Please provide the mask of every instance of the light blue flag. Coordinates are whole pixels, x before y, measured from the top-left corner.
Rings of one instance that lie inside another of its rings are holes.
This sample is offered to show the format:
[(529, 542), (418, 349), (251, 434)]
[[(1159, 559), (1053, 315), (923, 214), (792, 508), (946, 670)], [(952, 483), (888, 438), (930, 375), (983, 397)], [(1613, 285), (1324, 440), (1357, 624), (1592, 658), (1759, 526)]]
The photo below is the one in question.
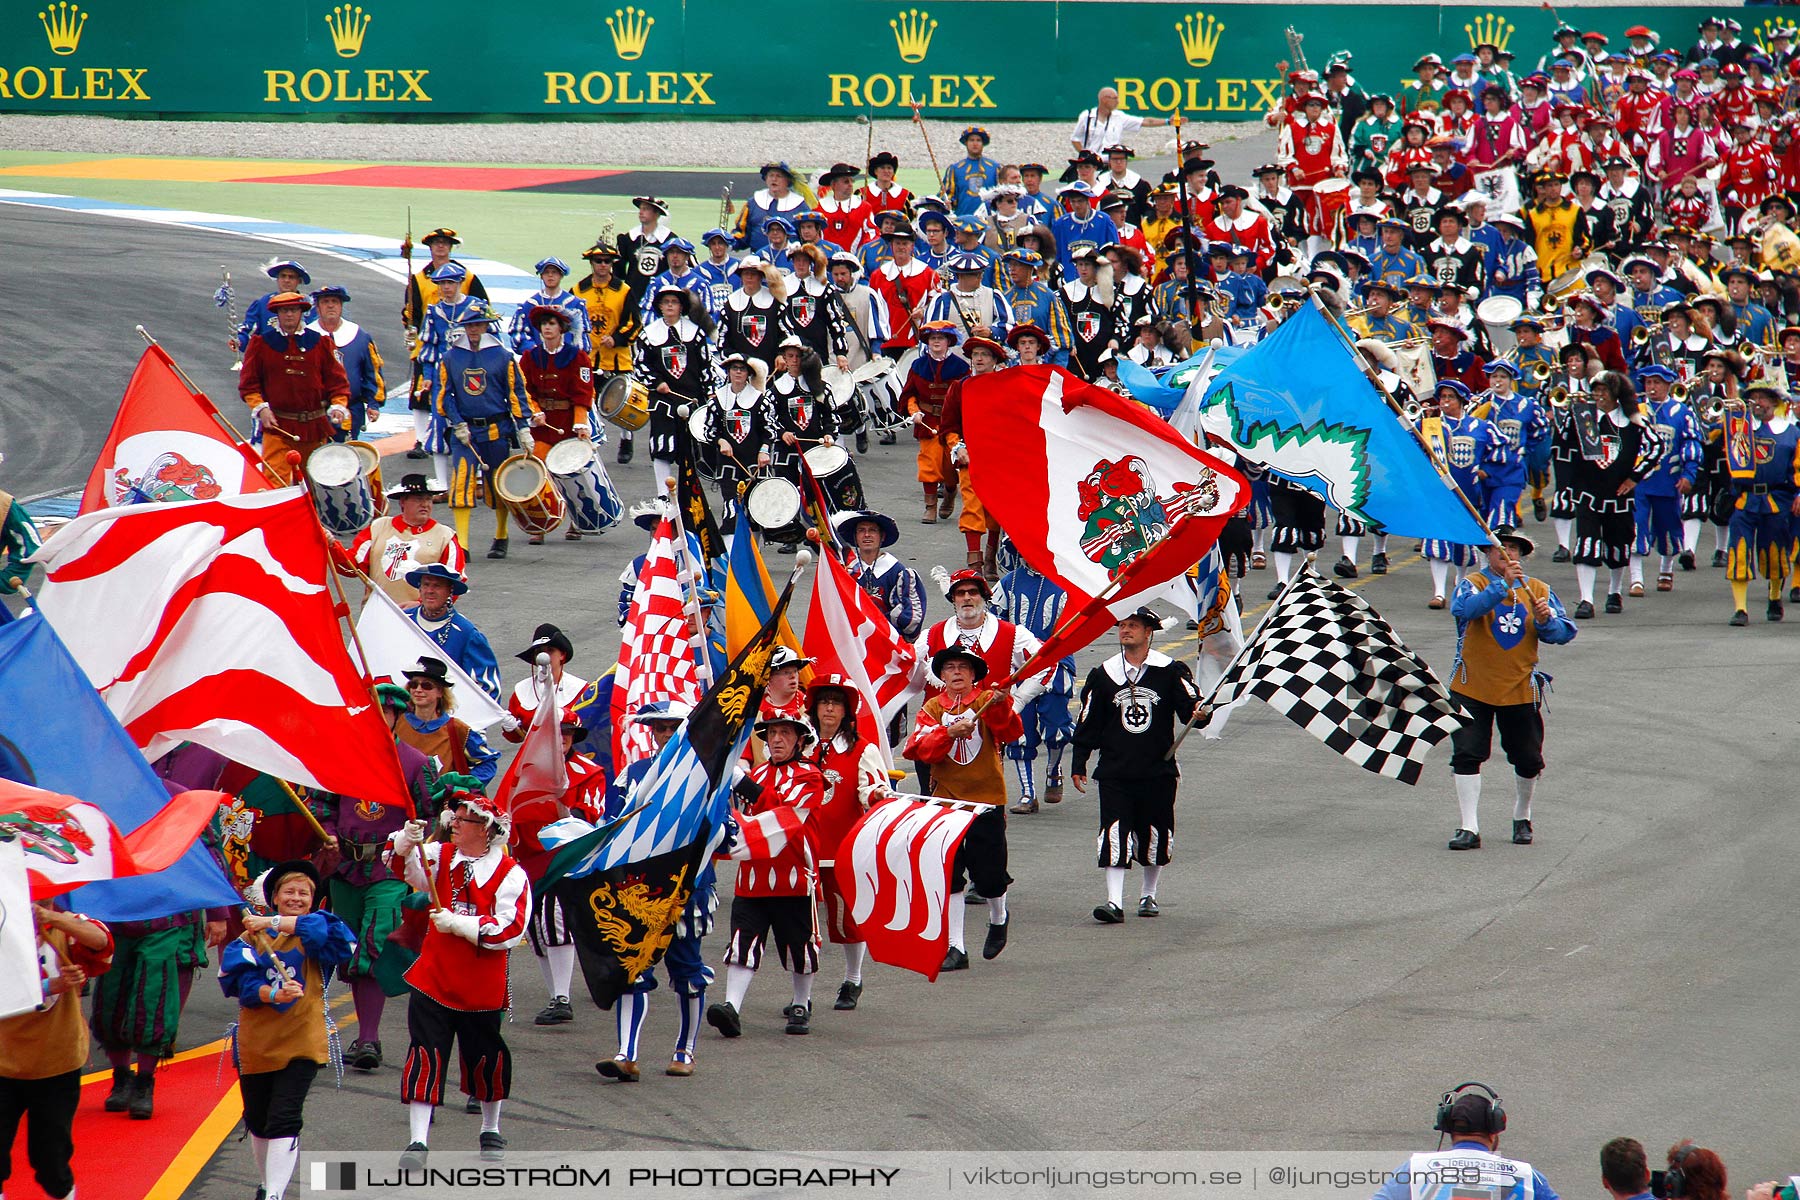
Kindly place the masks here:
[(1417, 437), (1362, 372), (1352, 345), (1317, 306), (1308, 304), (1214, 377), (1201, 404), (1201, 425), (1206, 432), (1229, 443), (1245, 457), (1314, 492), (1339, 511), (1393, 534), (1468, 544), (1488, 544), (1489, 535)]

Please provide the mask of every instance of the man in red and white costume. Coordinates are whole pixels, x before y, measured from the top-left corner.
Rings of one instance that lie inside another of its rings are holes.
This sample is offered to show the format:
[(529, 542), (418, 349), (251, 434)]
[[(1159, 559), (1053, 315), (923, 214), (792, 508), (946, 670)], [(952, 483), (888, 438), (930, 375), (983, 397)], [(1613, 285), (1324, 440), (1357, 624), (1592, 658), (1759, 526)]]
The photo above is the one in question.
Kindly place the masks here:
[(1254, 271), (1261, 275), (1273, 262), (1277, 249), (1267, 216), (1244, 208), (1249, 192), (1237, 184), (1226, 184), (1219, 189), (1218, 207), (1212, 219), (1204, 223), (1203, 230), (1209, 240), (1241, 246), (1255, 253)]
[[(787, 1034), (809, 1033), (812, 984), (818, 968), (819, 941), (813, 904), (816, 868), (811, 839), (804, 834), (788, 838), (773, 858), (746, 858), (739, 862), (730, 917), (731, 933), (726, 955), (726, 1000), (708, 1007), (706, 1020), (727, 1039), (741, 1035), (741, 1014), (747, 990), (762, 960), (765, 943), (772, 934), (779, 959), (793, 977), (793, 1001), (784, 1010)], [(743, 809), (749, 816), (788, 806), (797, 811), (804, 826), (822, 805), (825, 787), (823, 773), (805, 757), (816, 737), (807, 717), (776, 714), (759, 720), (753, 730), (767, 746), (768, 757), (738, 785), (739, 801), (749, 798)]]
[(1324, 180), (1347, 178), (1349, 171), (1348, 151), (1340, 130), (1328, 111), (1323, 95), (1311, 93), (1302, 98), (1301, 112), (1283, 124), (1279, 135), (1276, 159), (1287, 170), (1290, 184), (1295, 190), (1308, 190)]
[(868, 178), (859, 193), (870, 207), (872, 214), (891, 211), (910, 217), (913, 199), (912, 192), (894, 180), (899, 166), (898, 156), (886, 150), (875, 154), (867, 163)]
[(877, 211), (854, 184), (860, 173), (850, 164), (838, 162), (820, 176), (821, 185), (830, 188), (829, 194), (819, 196), (816, 210), (824, 219), (823, 239), (839, 249), (851, 252), (861, 245)]
[(1731, 126), (1732, 144), (1724, 149), (1721, 159), (1721, 171), (1718, 183), (1718, 197), (1724, 209), (1728, 227), (1735, 228), (1738, 217), (1748, 210), (1755, 209), (1773, 190), (1779, 166), (1768, 144), (1758, 139), (1753, 125), (1747, 121), (1740, 121)]
[(418, 959), (404, 976), (411, 987), (408, 1020), (411, 1041), (402, 1074), (402, 1095), (409, 1107), (410, 1141), (400, 1165), (413, 1169), (424, 1167), (433, 1108), (443, 1100), (450, 1044), (457, 1043), (462, 1090), (481, 1105), (480, 1154), (486, 1160), (502, 1159), (506, 1143), (499, 1130), (502, 1105), (510, 1092), (512, 1061), (501, 1031), (508, 1006), (508, 959), (510, 950), (524, 938), (531, 911), (531, 887), (524, 871), (506, 852), (509, 818), (465, 776), (448, 776), (443, 801), (450, 834), (449, 842), (427, 842), (424, 821), (412, 821), (390, 838), (387, 863), (415, 889), (426, 892), (434, 901)]
[(386, 494), (390, 500), (398, 500), (399, 514), (379, 517), (353, 539), (349, 556), (390, 597), (407, 609), (419, 603), (418, 590), (406, 582), (406, 574), (419, 567), (441, 562), (459, 575), (466, 571), (466, 551), (459, 542), (453, 529), (433, 519), (434, 486), (423, 474), (406, 474)]
[(845, 978), (834, 1003), (835, 1010), (855, 1010), (863, 990), (862, 975), (866, 944), (850, 919), (847, 904), (838, 885), (835, 860), (845, 836), (880, 794), (890, 790), (886, 768), (878, 745), (858, 733), (858, 711), (864, 700), (851, 678), (840, 674), (816, 675), (806, 694), (806, 707), (819, 739), (811, 758), (824, 777), (824, 798), (818, 811), (806, 824), (818, 863), (818, 896), (826, 916), (826, 931), (832, 943), (841, 946), (845, 959)]
[[(893, 256), (872, 272), (867, 285), (885, 301), (890, 321), (891, 335), (884, 347), (884, 353), (900, 362), (901, 370), (906, 367), (907, 352), (916, 350), (919, 344), (919, 328), (925, 318), (923, 310), (931, 293), (937, 288), (939, 277), (935, 271), (917, 258), (914, 253), (917, 235), (910, 223), (900, 222), (883, 235)], [(916, 311), (919, 317), (915, 320), (908, 319)]]
[(589, 681), (566, 671), (565, 666), (574, 657), (572, 643), (555, 624), (544, 623), (536, 627), (531, 644), (514, 656), (534, 670), (517, 684), (508, 700), (508, 711), (511, 723), (502, 727), (504, 735), (511, 742), (522, 742), (528, 727), (539, 706), (539, 698), (534, 667), (539, 653), (548, 654), (558, 708), (566, 708), (574, 703)]

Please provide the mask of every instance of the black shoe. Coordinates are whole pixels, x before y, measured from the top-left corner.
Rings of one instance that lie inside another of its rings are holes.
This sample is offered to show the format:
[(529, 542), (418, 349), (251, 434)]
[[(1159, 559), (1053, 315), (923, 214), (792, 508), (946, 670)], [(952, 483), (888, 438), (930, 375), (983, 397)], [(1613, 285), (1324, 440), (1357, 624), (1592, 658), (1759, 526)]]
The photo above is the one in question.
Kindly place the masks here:
[(786, 543), (778, 545), (777, 553), (783, 555), (792, 555), (796, 553), (798, 546), (794, 543)]
[(1332, 569), (1339, 578), (1353, 579), (1358, 577), (1358, 570), (1354, 562), (1346, 556), (1342, 556)]
[(1623, 610), (1623, 596), (1618, 593), (1608, 593), (1604, 605), (1604, 611), (1608, 614), (1621, 614)]
[(1455, 851), (1478, 849), (1482, 846), (1480, 834), (1458, 828), (1448, 843), (1448, 849)]
[(1535, 520), (1541, 523), (1547, 519), (1547, 503), (1541, 497), (1533, 500), (1533, 513)]
[(1186, 628), (1191, 631), (1198, 630), (1200, 625), (1198, 620), (1191, 618), (1186, 621)]
[(539, 1026), (546, 1026), (572, 1022), (572, 1006), (568, 997), (555, 996), (536, 1016), (534, 1023)]
[(858, 432), (855, 436), (856, 449), (859, 454), (867, 454), (869, 447), (869, 440), (866, 432)]
[(792, 1004), (782, 1010), (786, 1020), (785, 1033), (792, 1035), (807, 1035), (810, 1031), (810, 1007), (806, 1005)]
[(1140, 898), (1137, 908), (1137, 913), (1140, 917), (1153, 918), (1159, 916), (1159, 907), (1155, 898), (1150, 896), (1145, 896)]
[(482, 1160), (489, 1161), (499, 1161), (504, 1159), (507, 1143), (505, 1138), (497, 1132), (490, 1132), (484, 1131), (479, 1134), (479, 1155)]
[(1781, 622), (1784, 618), (1784, 607), (1781, 600), (1771, 599), (1768, 603), (1766, 611), (1766, 620), (1772, 622)]
[(1683, 550), (1678, 556), (1678, 560), (1681, 570), (1686, 571), (1694, 571), (1697, 565), (1694, 552), (1691, 550)]
[(507, 557), (508, 539), (502, 538), (495, 538), (492, 543), (486, 557), (490, 559), (503, 559)]
[(965, 951), (951, 946), (947, 952), (940, 968), (942, 972), (967, 970), (969, 966), (969, 960)]
[(1116, 924), (1124, 922), (1124, 915), (1122, 909), (1109, 901), (1095, 907), (1092, 911), (1092, 915), (1097, 922), (1108, 924)]
[(1747, 611), (1737, 609), (1728, 624), (1733, 627), (1740, 627), (1747, 626), (1748, 622)]
[(728, 1003), (721, 1002), (710, 1005), (707, 1010), (706, 1020), (726, 1038), (735, 1038), (741, 1036), (741, 1019), (735, 1007)]
[(1272, 600), (1276, 599), (1280, 594), (1283, 584), (1278, 581), (1269, 590), (1266, 595), (1267, 599)]
[(633, 454), (633, 444), (631, 438), (624, 438), (620, 441), (616, 459), (617, 463), (621, 465), (629, 464), (632, 460)]
[(428, 459), (432, 456), (428, 452), (416, 446), (414, 448), (406, 452), (405, 457), (412, 460), (423, 460)]
[(965, 903), (985, 903), (985, 897), (981, 896), (977, 889), (971, 884), (964, 893), (964, 899)]
[(1532, 844), (1533, 832), (1531, 820), (1525, 820), (1514, 820), (1512, 838), (1513, 844), (1526, 845)]
[(1726, 552), (1721, 549), (1714, 552), (1711, 562), (1712, 567), (1717, 568), (1723, 568), (1726, 564)]
[(479, 1114), (481, 1111), (481, 1101), (471, 1095), (465, 1098), (464, 1111), (467, 1114)]
[(352, 1066), (359, 1071), (374, 1071), (382, 1065), (382, 1051), (379, 1041), (365, 1041), (357, 1044), (350, 1057)]
[(896, 433), (890, 430), (881, 432), (878, 439), (880, 445), (892, 445), (896, 444), (897, 438)]
[(856, 1009), (863, 990), (863, 984), (859, 982), (855, 983), (846, 981), (840, 986), (834, 1006), (834, 1010), (847, 1011)]
[(135, 1077), (127, 1111), (132, 1120), (146, 1120), (152, 1118), (154, 1111), (154, 1095), (155, 1079), (153, 1075), (139, 1075)]
[(1372, 575), (1385, 575), (1390, 567), (1387, 553), (1376, 553), (1372, 555), (1370, 569)]
[(989, 924), (982, 952), (983, 960), (992, 960), (998, 957), (1007, 945), (1010, 926), (1010, 917), (1008, 922), (1000, 924)]
[(428, 1149), (425, 1143), (419, 1142), (414, 1142), (409, 1144), (399, 1158), (398, 1163), (399, 1168), (404, 1171), (423, 1170), (427, 1164), (428, 1156)]
[(1800, 587), (1794, 587), (1790, 589), (1787, 598), (1789, 602), (1800, 603)]
[(1566, 547), (1559, 545), (1552, 554), (1551, 559), (1552, 563), (1568, 563), (1573, 560), (1571, 553)]
[(1576, 605), (1573, 615), (1576, 619), (1587, 619), (1591, 618), (1595, 615), (1595, 611), (1591, 601), (1583, 600)]
[(128, 1109), (134, 1088), (134, 1071), (129, 1067), (113, 1069), (113, 1085), (104, 1102), (104, 1111), (114, 1113), (124, 1112)]

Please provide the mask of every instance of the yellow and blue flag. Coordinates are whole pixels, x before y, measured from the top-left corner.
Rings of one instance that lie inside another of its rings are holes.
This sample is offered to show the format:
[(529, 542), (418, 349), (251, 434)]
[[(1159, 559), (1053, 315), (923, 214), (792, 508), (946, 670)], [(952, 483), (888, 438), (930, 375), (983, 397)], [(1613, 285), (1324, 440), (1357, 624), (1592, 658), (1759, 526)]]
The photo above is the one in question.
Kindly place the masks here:
[[(724, 597), (726, 653), (728, 659), (735, 659), (753, 639), (775, 613), (777, 594), (759, 550), (744, 506), (739, 504), (727, 561), (728, 565)], [(779, 640), (783, 644), (799, 652), (801, 644), (783, 614), (779, 626)]]

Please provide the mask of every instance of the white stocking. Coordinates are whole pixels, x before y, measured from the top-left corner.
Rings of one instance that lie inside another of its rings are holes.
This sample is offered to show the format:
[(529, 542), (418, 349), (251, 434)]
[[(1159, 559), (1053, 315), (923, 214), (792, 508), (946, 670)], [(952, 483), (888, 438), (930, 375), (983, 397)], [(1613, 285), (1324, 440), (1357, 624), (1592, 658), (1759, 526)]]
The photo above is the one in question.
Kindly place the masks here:
[(1597, 568), (1590, 564), (1576, 564), (1576, 575), (1579, 593), (1581, 599), (1590, 603), (1592, 602), (1597, 575)]
[(1481, 789), (1481, 775), (1454, 775), (1460, 815), (1460, 828), (1465, 829), (1472, 833), (1479, 833), (1478, 807)]

